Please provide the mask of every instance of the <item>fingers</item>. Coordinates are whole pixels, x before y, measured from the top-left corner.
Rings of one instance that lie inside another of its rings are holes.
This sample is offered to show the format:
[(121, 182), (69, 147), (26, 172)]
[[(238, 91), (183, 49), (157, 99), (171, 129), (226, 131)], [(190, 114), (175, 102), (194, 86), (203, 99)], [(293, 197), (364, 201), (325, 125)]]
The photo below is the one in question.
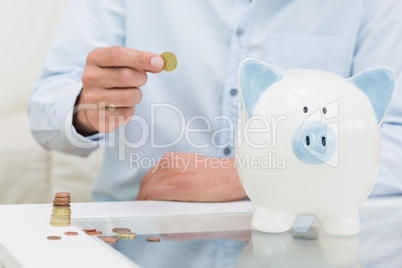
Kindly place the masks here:
[(94, 104), (102, 108), (116, 108), (133, 107), (141, 101), (143, 95), (141, 89), (137, 88), (118, 88), (114, 89), (99, 89), (95, 91), (86, 91), (83, 97), (85, 103)]
[(149, 189), (145, 188), (139, 191), (137, 198), (138, 201), (143, 200), (153, 200), (174, 201), (188, 201), (176, 191), (174, 186), (172, 185), (159, 185), (161, 186), (151, 188)]
[(87, 64), (95, 64), (100, 67), (127, 67), (134, 68), (138, 70), (143, 70), (149, 72), (155, 73), (160, 72), (163, 70), (164, 61), (160, 55), (148, 52), (136, 50), (124, 47), (109, 47), (105, 48), (98, 48), (89, 53), (87, 57)]
[(121, 88), (140, 87), (146, 84), (147, 80), (147, 75), (145, 71), (125, 67), (101, 68), (97, 66), (93, 66), (85, 68), (82, 77), (82, 81), (85, 88), (91, 87), (112, 88)]
[(126, 124), (130, 122), (133, 117), (135, 113), (135, 106), (131, 107), (117, 108), (106, 107), (102, 108), (95, 109), (97, 108), (87, 108), (87, 116), (90, 123), (95, 128), (100, 132), (104, 133), (108, 133), (113, 131), (118, 128), (118, 126)]
[[(137, 200), (161, 200), (184, 201), (209, 202), (234, 201), (244, 198), (246, 194), (237, 175), (237, 171), (234, 166), (234, 158), (228, 159), (222, 165), (216, 166), (216, 158), (201, 156), (201, 159), (196, 160), (197, 156), (195, 154), (177, 153), (168, 153), (161, 159), (156, 167), (146, 173), (141, 182)], [(186, 166), (182, 168), (185, 162)]]
[(159, 183), (149, 186), (151, 187), (145, 187), (140, 189), (137, 196), (137, 200), (159, 200), (168, 201), (197, 202), (204, 202), (210, 200), (204, 200), (200, 194), (195, 191), (187, 191), (182, 189), (176, 185), (172, 184)]
[(187, 175), (179, 174), (175, 174), (171, 175), (172, 171), (162, 170), (164, 169), (158, 169), (158, 172), (152, 173), (151, 174), (152, 170), (148, 171), (148, 173), (142, 179), (139, 191), (137, 195), (137, 200), (149, 200), (182, 201), (201, 201), (201, 198), (199, 196), (198, 189), (194, 186), (192, 181), (187, 178)]
[[(87, 57), (87, 61), (81, 79), (84, 86), (77, 104), (85, 104), (84, 112), (80, 111), (73, 122), (78, 129), (104, 132), (105, 133), (113, 131), (120, 125), (125, 124), (134, 116), (135, 106), (142, 100), (142, 93), (139, 88), (147, 83), (147, 72), (157, 73), (163, 70), (164, 61), (160, 55), (148, 52), (135, 50), (123, 47), (109, 47), (107, 48), (98, 48), (90, 52)], [(81, 131), (80, 133), (86, 133), (89, 131)]]
[(151, 188), (152, 190), (152, 185), (153, 185), (166, 176), (166, 173), (164, 169), (159, 168), (159, 163), (155, 166), (144, 175), (141, 181), (139, 191), (137, 195), (137, 200), (150, 200), (149, 193), (148, 193)]

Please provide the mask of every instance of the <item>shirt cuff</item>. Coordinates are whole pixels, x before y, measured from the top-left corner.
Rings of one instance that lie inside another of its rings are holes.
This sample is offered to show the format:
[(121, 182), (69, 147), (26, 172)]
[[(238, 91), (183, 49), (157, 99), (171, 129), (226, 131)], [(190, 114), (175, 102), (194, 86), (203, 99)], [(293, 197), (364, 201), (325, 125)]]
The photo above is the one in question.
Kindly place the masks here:
[(99, 133), (89, 136), (84, 136), (78, 133), (73, 125), (73, 120), (74, 106), (76, 102), (77, 97), (80, 93), (82, 89), (82, 83), (77, 83), (70, 87), (68, 87), (61, 92), (58, 96), (59, 99), (57, 100), (59, 108), (58, 114), (59, 132), (59, 136), (62, 143), (67, 145), (66, 152), (82, 156), (87, 156), (99, 147), (104, 147), (105, 143), (105, 133)]

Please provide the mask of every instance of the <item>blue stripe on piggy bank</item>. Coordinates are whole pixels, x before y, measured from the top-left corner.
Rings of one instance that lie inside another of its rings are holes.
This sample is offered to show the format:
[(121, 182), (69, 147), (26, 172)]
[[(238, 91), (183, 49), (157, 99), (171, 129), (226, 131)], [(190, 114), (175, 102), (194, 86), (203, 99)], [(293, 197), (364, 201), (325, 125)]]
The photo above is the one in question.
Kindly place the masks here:
[(242, 104), (242, 113), (239, 119), (235, 145), (236, 167), (242, 184), (254, 207), (252, 224), (253, 228), (265, 232), (279, 233), (289, 230), (298, 215), (307, 214), (316, 216), (325, 232), (331, 235), (343, 236), (356, 234), (359, 230), (358, 210), (370, 193), (379, 170), (381, 147), (380, 126), (387, 112), (392, 97), (394, 80), (392, 71), (384, 66), (363, 71), (348, 79), (332, 73), (318, 70), (299, 69), (280, 72), (264, 62), (253, 59), (245, 59), (239, 68), (239, 85)]

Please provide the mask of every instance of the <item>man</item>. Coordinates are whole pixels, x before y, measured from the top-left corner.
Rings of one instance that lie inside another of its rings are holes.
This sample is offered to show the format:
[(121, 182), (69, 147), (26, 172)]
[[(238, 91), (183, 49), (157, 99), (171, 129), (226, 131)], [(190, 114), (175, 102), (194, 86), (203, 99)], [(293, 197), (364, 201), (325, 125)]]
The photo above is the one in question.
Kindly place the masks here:
[[(396, 86), (392, 105), (382, 127), (383, 141), (382, 166), (373, 195), (396, 194), (402, 192), (402, 182), (398, 160), (402, 152), (401, 70), (402, 18), (402, 1), (358, 0), (327, 1), (313, 0), (284, 1), (240, 0), (210, 1), (201, 0), (183, 1), (124, 1), (108, 0), (92, 1), (72, 0), (47, 57), (44, 70), (33, 92), (30, 105), (31, 130), (37, 140), (45, 147), (84, 156), (89, 154), (99, 146), (106, 146), (104, 164), (93, 191), (95, 201), (146, 199), (195, 201), (224, 201), (241, 199), (245, 197), (234, 166), (234, 133), (236, 128), (239, 106), (237, 83), (237, 70), (241, 61), (248, 56), (264, 60), (279, 70), (299, 68), (321, 69), (348, 77), (364, 69), (384, 65), (391, 67), (396, 75)], [(159, 55), (165, 51), (172, 51), (178, 56), (179, 65), (172, 73), (162, 72), (163, 61)]]

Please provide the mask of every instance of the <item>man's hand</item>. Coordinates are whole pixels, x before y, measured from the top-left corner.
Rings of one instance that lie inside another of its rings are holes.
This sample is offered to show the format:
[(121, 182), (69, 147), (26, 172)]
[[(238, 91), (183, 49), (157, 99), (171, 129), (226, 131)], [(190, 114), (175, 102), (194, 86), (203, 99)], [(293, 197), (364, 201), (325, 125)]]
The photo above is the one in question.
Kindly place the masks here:
[(247, 196), (238, 177), (237, 172), (234, 166), (234, 158), (220, 158), (206, 157), (191, 153), (183, 153), (173, 152), (165, 155), (155, 167), (149, 171), (142, 179), (138, 195), (136, 200), (163, 200), (186, 201), (209, 202), (215, 202), (239, 200)]
[(82, 77), (83, 89), (77, 99), (76, 113), (74, 115), (73, 124), (79, 133), (86, 136), (100, 132), (108, 133), (114, 131), (119, 125), (128, 123), (134, 115), (135, 111), (135, 105), (141, 101), (142, 97), (142, 92), (139, 87), (143, 86), (147, 81), (147, 72), (156, 73), (161, 72), (164, 64), (163, 60), (159, 55), (147, 52), (135, 50), (123, 47), (109, 47), (107, 48), (97, 48), (88, 54), (85, 68)]

